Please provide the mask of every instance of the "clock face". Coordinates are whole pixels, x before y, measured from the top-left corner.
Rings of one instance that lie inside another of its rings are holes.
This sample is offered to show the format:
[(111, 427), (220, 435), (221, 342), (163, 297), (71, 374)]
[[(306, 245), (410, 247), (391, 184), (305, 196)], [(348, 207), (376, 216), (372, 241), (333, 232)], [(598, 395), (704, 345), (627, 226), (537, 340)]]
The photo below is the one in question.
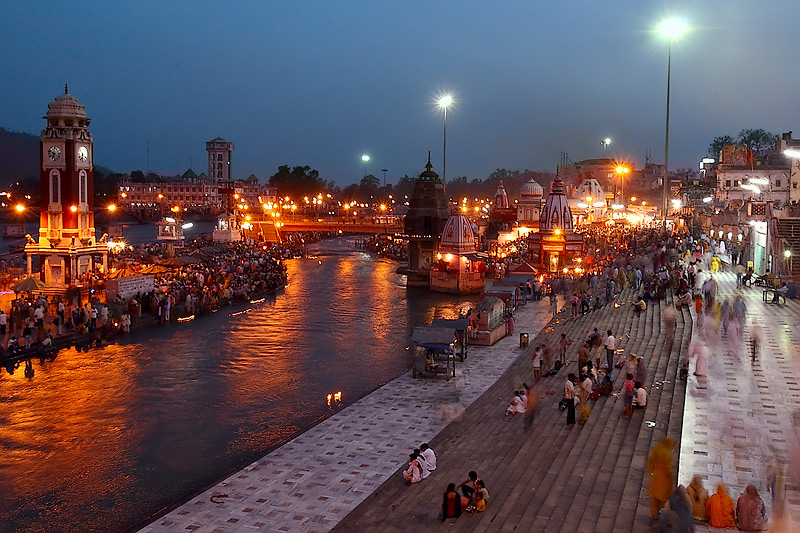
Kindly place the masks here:
[(83, 162), (87, 161), (88, 159), (88, 152), (87, 148), (82, 146), (78, 150), (78, 159)]
[(59, 147), (55, 146), (53, 146), (49, 148), (48, 152), (48, 156), (51, 161), (55, 161), (60, 160), (61, 155), (61, 151)]

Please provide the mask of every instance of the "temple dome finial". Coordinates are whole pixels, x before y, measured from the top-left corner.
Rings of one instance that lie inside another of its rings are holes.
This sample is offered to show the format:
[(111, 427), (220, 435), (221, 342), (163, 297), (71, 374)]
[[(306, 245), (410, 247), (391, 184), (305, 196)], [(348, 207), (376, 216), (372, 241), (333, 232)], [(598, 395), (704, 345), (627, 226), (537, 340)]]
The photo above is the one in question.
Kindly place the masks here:
[(68, 85), (69, 84), (65, 83), (65, 94), (68, 94)]

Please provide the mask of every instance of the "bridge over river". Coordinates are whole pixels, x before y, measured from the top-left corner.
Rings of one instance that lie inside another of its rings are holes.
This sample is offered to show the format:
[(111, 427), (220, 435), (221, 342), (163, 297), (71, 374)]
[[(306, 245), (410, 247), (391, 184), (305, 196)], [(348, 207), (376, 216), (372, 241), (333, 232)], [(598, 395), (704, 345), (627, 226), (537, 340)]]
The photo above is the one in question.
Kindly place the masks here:
[[(404, 233), (404, 229), (402, 219), (396, 218), (365, 218), (361, 219), (347, 218), (336, 218), (298, 219), (294, 220), (290, 217), (280, 220), (281, 227), (278, 229), (282, 232), (305, 231), (337, 232), (345, 234), (381, 234), (398, 235)], [(273, 218), (265, 220), (251, 220), (251, 224), (257, 229), (261, 226), (265, 227), (273, 223)]]

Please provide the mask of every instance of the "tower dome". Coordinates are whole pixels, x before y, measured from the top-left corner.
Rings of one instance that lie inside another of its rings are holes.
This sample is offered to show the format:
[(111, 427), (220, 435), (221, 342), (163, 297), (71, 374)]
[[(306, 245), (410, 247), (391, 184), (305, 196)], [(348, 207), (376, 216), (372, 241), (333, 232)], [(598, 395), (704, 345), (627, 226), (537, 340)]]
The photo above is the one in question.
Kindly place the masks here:
[(468, 218), (461, 214), (454, 214), (449, 217), (446, 222), (442, 233), (439, 251), (442, 253), (462, 254), (475, 251), (476, 247), (476, 243), (475, 236), (472, 225)]
[(48, 104), (48, 109), (47, 113), (43, 118), (50, 120), (57, 119), (82, 119), (88, 121), (84, 106), (74, 97), (68, 94), (68, 86), (65, 85), (65, 90), (64, 94), (57, 96), (54, 101)]
[(550, 195), (547, 198), (542, 213), (540, 224), (540, 231), (553, 231), (557, 229), (564, 231), (571, 231), (574, 229), (572, 215), (565, 194), (562, 179), (556, 178), (552, 183)]
[(542, 198), (543, 194), (543, 188), (531, 177), (527, 182), (523, 184), (520, 190), (520, 199), (529, 199)]

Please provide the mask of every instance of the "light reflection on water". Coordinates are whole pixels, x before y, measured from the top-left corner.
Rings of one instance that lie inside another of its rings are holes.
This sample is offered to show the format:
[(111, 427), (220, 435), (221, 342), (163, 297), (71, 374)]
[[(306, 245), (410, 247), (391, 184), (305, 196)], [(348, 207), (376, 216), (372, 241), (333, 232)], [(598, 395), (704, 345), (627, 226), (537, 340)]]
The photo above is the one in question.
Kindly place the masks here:
[(342, 407), (327, 406), (326, 394), (341, 390), (344, 406), (402, 373), (410, 365), (409, 336), (414, 326), (428, 323), (434, 315), (454, 318), (458, 311), (473, 306), (475, 301), (405, 288), (403, 277), (395, 274), (396, 264), (354, 250), (350, 241), (337, 239), (309, 247), (317, 258), (288, 261), (290, 286), (245, 313), (230, 317), (230, 313), (247, 307), (231, 307), (191, 322), (138, 332), (114, 345), (90, 352), (62, 351), (54, 362), (34, 362), (35, 377), (26, 380), (20, 367), (12, 376), (3, 371), (0, 380), (0, 531), (122, 530), (187, 497), (255, 459)]

